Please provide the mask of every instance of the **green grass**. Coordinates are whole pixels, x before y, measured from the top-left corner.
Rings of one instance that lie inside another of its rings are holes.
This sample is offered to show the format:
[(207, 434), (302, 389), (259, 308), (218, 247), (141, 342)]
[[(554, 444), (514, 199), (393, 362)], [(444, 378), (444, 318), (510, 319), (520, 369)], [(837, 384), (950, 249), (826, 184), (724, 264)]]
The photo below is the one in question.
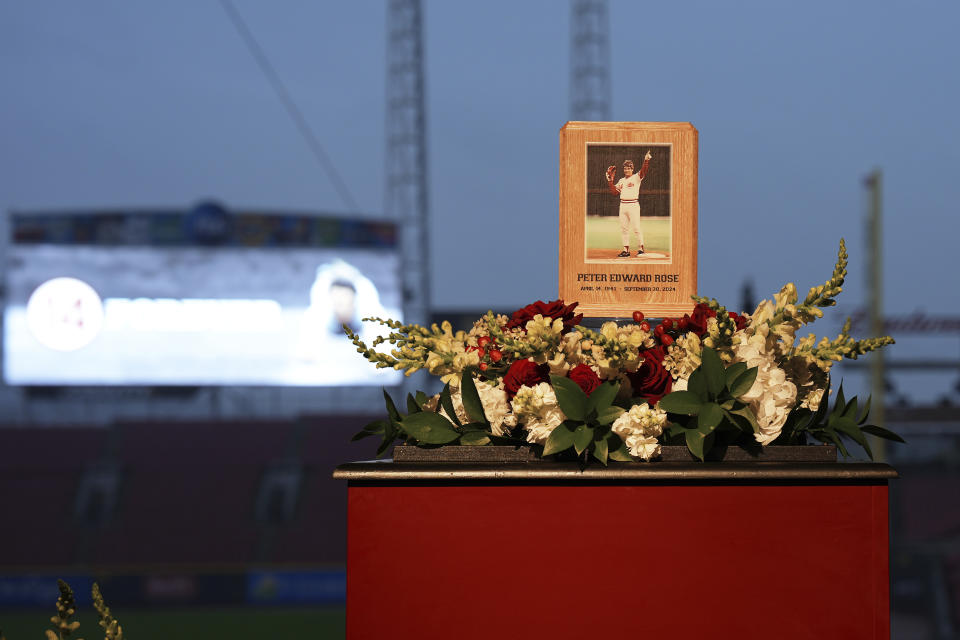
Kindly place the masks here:
[[(619, 224), (619, 218), (615, 216), (587, 216), (586, 239), (587, 248), (617, 248), (622, 247)], [(641, 220), (641, 226), (644, 236), (644, 244), (647, 251), (669, 252), (670, 246), (671, 218), (646, 218)], [(637, 240), (633, 236), (630, 243), (635, 244)]]
[[(259, 608), (237, 607), (185, 609), (125, 609), (111, 607), (111, 612), (121, 624), (125, 638), (132, 640), (207, 640), (213, 638), (222, 638), (231, 640), (336, 639), (345, 638), (345, 610), (341, 608)], [(44, 630), (50, 628), (50, 617), (56, 612), (52, 605), (49, 609), (13, 610), (0, 610), (0, 627), (7, 640), (33, 640), (44, 637)], [(70, 637), (98, 640), (105, 635), (97, 622), (98, 618), (92, 607), (82, 607), (73, 619), (80, 622), (80, 629)]]

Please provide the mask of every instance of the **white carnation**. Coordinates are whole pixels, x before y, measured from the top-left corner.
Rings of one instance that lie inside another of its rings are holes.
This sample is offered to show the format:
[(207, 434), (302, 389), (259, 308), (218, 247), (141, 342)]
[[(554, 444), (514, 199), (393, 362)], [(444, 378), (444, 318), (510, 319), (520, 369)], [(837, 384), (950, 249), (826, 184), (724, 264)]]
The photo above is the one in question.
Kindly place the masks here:
[(611, 428), (624, 442), (632, 456), (647, 460), (653, 457), (660, 455), (661, 451), (657, 436), (661, 436), (667, 417), (666, 412), (658, 409), (651, 409), (647, 403), (632, 406), (630, 410), (623, 413), (613, 424)]
[(487, 419), (491, 426), (492, 434), (499, 436), (504, 435), (508, 427), (515, 426), (516, 420), (510, 421), (510, 405), (502, 381), (496, 386), (483, 382), (478, 382), (476, 386)]
[(756, 417), (760, 433), (755, 434), (755, 439), (764, 447), (778, 437), (789, 414), (796, 404), (797, 388), (787, 377), (785, 371), (776, 365), (774, 354), (769, 350), (770, 344), (760, 332), (749, 337), (744, 332), (737, 332), (734, 337), (734, 353), (737, 359), (758, 370), (757, 377), (752, 387), (740, 399), (749, 404)]
[(555, 427), (562, 423), (566, 418), (558, 405), (555, 393), (551, 385), (544, 382), (532, 387), (524, 385), (517, 392), (511, 404), (514, 413), (527, 431), (527, 442), (543, 445)]
[(542, 417), (533, 418), (529, 418), (524, 425), (527, 431), (526, 439), (529, 443), (544, 445), (554, 429), (565, 420), (564, 414), (557, 408), (552, 408), (545, 411)]
[(654, 437), (634, 436), (626, 437), (625, 443), (629, 451), (631, 456), (640, 458), (645, 461), (649, 461), (650, 459), (661, 455), (661, 446), (658, 440)]

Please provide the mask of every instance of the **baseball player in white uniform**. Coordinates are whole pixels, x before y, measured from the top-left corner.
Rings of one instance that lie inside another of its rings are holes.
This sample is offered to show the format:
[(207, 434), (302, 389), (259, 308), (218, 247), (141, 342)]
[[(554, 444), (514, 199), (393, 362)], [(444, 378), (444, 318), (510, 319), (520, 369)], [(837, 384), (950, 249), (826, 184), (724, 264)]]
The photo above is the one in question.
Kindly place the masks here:
[(608, 167), (606, 174), (609, 190), (620, 197), (619, 219), (622, 242), (624, 250), (619, 253), (617, 257), (630, 257), (630, 233), (632, 232), (637, 236), (639, 247), (637, 256), (644, 254), (644, 242), (642, 230), (640, 226), (640, 210), (638, 199), (640, 186), (648, 170), (652, 155), (649, 150), (645, 156), (640, 171), (634, 174), (634, 166), (632, 160), (626, 160), (623, 165), (624, 177), (614, 184), (616, 166)]

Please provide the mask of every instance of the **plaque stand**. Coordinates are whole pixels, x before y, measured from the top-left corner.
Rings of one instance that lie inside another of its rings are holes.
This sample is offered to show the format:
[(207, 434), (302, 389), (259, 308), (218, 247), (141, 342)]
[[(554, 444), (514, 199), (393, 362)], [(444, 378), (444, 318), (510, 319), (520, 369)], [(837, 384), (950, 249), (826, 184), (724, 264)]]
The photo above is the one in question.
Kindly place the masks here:
[(616, 638), (620, 637), (782, 639), (819, 637), (889, 639), (888, 480), (898, 475), (889, 465), (868, 463), (674, 462), (593, 465), (582, 470), (576, 463), (398, 463), (388, 461), (351, 463), (339, 466), (333, 477), (348, 480), (347, 638)]

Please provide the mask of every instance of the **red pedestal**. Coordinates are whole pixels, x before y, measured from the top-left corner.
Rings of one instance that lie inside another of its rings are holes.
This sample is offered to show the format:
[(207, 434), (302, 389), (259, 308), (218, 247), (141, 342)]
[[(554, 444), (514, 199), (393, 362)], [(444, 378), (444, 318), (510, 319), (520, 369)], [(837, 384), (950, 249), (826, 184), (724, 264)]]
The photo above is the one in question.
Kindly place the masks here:
[(347, 638), (386, 638), (672, 638), (818, 638), (889, 638), (889, 597), (887, 479), (896, 473), (885, 465), (670, 464), (625, 465), (580, 471), (561, 465), (406, 465), (386, 463), (357, 463), (341, 466), (335, 475), (349, 480), (347, 592)]

